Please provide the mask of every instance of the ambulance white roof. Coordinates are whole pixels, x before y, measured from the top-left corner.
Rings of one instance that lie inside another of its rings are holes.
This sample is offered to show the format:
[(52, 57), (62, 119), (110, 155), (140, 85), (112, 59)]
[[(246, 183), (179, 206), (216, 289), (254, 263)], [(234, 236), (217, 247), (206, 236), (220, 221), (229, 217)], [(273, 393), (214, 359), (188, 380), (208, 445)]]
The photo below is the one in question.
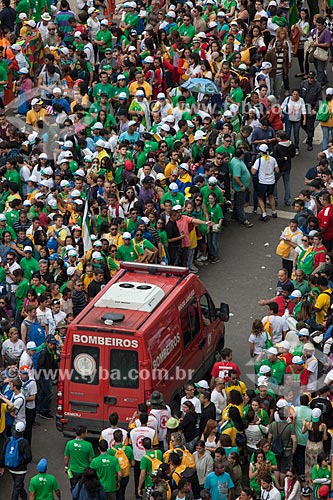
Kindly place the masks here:
[(165, 296), (165, 292), (158, 286), (152, 284), (148, 284), (140, 282), (119, 282), (112, 285), (95, 304), (94, 307), (103, 308), (107, 308), (138, 311), (148, 312), (152, 312), (158, 304), (162, 301)]

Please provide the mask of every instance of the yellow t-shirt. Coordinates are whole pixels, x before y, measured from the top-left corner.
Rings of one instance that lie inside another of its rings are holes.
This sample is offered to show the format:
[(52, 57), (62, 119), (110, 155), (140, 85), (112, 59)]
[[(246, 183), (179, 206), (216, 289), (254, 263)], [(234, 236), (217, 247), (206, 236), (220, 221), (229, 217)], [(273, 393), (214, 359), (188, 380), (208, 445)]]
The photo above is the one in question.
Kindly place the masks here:
[(7, 405), (6, 403), (1, 403), (0, 406), (0, 434), (5, 430), (6, 424), (6, 420), (5, 416)]
[(332, 292), (332, 290), (328, 288), (328, 289), (321, 293), (319, 295), (317, 299), (315, 304), (315, 308), (319, 310), (316, 313), (316, 322), (320, 324), (323, 324), (324, 318), (328, 311), (330, 306), (330, 295)]

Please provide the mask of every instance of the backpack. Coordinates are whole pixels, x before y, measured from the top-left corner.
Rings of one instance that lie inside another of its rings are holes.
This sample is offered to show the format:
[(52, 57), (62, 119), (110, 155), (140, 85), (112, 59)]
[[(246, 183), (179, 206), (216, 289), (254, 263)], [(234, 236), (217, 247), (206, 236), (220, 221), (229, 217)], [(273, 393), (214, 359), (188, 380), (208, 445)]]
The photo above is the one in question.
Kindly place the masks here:
[(155, 455), (154, 458), (152, 458), (147, 454), (146, 453), (145, 458), (149, 459), (151, 461), (152, 467), (152, 471), (158, 470), (162, 462), (157, 456), (157, 451), (154, 451)]
[(183, 465), (190, 468), (195, 468), (195, 461), (193, 455), (186, 449), (179, 448), (175, 448), (174, 450), (177, 454), (181, 456), (182, 460), (181, 465)]
[(284, 446), (282, 438), (282, 435), (285, 430), (289, 425), (289, 423), (287, 423), (282, 432), (279, 432), (278, 426), (276, 424), (276, 432), (279, 433), (276, 438), (272, 439), (271, 450), (276, 456), (277, 458), (281, 458), (283, 456), (284, 452)]
[(125, 445), (118, 449), (113, 447), (111, 449), (115, 451), (115, 457), (118, 459), (122, 474), (122, 477), (128, 477), (130, 473), (131, 464), (124, 450), (125, 446)]
[(246, 437), (243, 433), (237, 432), (236, 437), (236, 444), (238, 448), (244, 448), (247, 442), (247, 438)]
[(19, 442), (24, 439), (22, 438), (24, 437), (15, 438), (11, 436), (8, 443), (7, 444), (5, 452), (5, 466), (10, 468), (14, 468), (19, 466), (24, 460), (24, 456), (21, 457), (19, 451)]
[(270, 337), (271, 339), (273, 335), (273, 327), (271, 322), (270, 321), (270, 316), (268, 316), (263, 326), (264, 327), (264, 331), (268, 333)]
[(32, 322), (28, 320), (24, 320), (23, 322), (25, 325), (27, 329), (27, 342), (34, 341), (37, 347), (38, 347), (45, 342), (46, 334), (45, 330), (43, 327), (37, 320), (33, 323)]

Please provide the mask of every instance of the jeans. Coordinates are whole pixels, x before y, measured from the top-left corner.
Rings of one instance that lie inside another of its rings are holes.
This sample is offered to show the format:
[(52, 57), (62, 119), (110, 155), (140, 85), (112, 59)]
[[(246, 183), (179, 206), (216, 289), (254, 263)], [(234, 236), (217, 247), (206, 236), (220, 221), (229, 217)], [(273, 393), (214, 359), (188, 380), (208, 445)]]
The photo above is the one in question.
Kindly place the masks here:
[(278, 101), (279, 102), (281, 103), (281, 101), (282, 88), (284, 88), (283, 81), (283, 75), (282, 73), (280, 74), (275, 76), (275, 78), (272, 78), (271, 81), (271, 87), (273, 91), (273, 96), (274, 94)]
[(27, 499), (28, 497), (27, 493), (24, 487), (25, 473), (23, 474), (15, 474), (11, 472), (11, 474), (13, 481), (13, 488), (12, 493), (11, 500), (19, 500), (19, 496), (23, 500)]
[(32, 430), (33, 424), (35, 420), (36, 409), (34, 408), (35, 409), (26, 408), (26, 427), (24, 433), (24, 438), (28, 440), (30, 445), (31, 445), (32, 435)]
[(191, 249), (189, 249), (188, 256), (187, 266), (190, 270), (192, 268), (193, 264), (194, 256), (195, 252), (195, 248)]
[(176, 266), (187, 267), (188, 263), (189, 248), (187, 247), (183, 247), (178, 250), (178, 254), (176, 260), (174, 264)]
[(244, 210), (244, 206), (246, 198), (246, 191), (242, 192), (243, 191), (234, 191), (234, 208), (233, 206), (234, 217), (237, 218), (240, 223), (244, 222), (246, 218)]
[(72, 472), (73, 476), (74, 477), (70, 478), (70, 486), (71, 492), (75, 487), (76, 485), (80, 480), (82, 476), (82, 474)]
[(308, 143), (312, 144), (314, 133), (315, 127), (316, 115), (307, 114), (306, 119), (306, 125), (302, 127), (306, 132), (307, 134), (307, 139)]
[(301, 445), (297, 445), (297, 447), (293, 457), (294, 463), (294, 465), (297, 471), (298, 475), (304, 475), (305, 471), (305, 446)]
[(116, 500), (125, 500), (125, 493), (127, 486), (129, 482), (129, 476), (125, 477), (123, 477), (121, 478), (119, 490), (117, 490), (116, 495)]
[(321, 124), (323, 135), (322, 150), (326, 150), (328, 146), (328, 142), (332, 141), (333, 139), (333, 127), (329, 127), (322, 125)]
[(209, 255), (212, 257), (218, 257), (219, 255), (219, 233), (217, 232), (213, 232), (211, 229), (210, 231), (207, 235), (208, 247)]
[(45, 414), (49, 413), (50, 411), (52, 399), (52, 381), (48, 379), (41, 377), (39, 380), (38, 404), (38, 413)]
[(274, 197), (277, 203), (278, 201), (278, 191), (277, 186), (278, 180), (282, 177), (284, 185), (285, 194), (284, 195), (284, 203), (286, 204), (290, 204), (291, 202), (290, 181), (290, 172), (284, 172), (276, 174), (276, 180), (274, 192)]
[(293, 130), (294, 138), (294, 142), (295, 148), (299, 149), (299, 137), (301, 124), (301, 120), (295, 121), (288, 120), (286, 124), (286, 134), (288, 139), (290, 139), (292, 130)]
[(325, 71), (327, 63), (327, 61), (320, 61), (316, 59), (314, 59), (314, 63), (317, 73), (317, 81), (322, 84), (324, 84), (328, 83), (328, 79)]

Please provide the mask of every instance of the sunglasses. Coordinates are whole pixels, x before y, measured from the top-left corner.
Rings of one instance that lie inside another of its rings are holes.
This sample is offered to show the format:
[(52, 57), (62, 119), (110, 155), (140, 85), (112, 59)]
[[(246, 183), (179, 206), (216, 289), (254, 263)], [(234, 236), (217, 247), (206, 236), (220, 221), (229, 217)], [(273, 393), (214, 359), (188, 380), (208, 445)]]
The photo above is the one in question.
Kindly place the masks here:
[(303, 242), (307, 242), (309, 240), (305, 239), (300, 240)]
[(110, 253), (116, 253), (118, 251), (116, 250), (111, 250)]

